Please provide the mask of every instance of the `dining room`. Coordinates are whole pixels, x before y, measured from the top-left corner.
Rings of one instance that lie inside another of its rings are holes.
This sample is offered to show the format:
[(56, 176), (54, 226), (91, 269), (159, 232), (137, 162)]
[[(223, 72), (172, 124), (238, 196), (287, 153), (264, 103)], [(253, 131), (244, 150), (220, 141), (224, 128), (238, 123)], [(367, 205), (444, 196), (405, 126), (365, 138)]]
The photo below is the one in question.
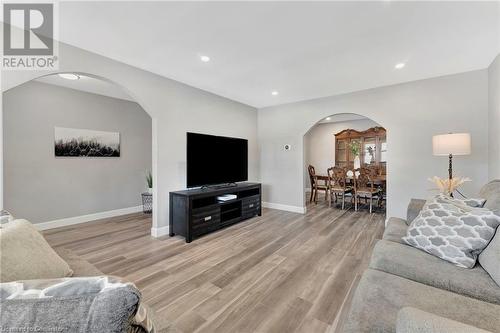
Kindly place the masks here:
[(305, 169), (304, 182), (306, 206), (319, 205), (335, 209), (361, 211), (365, 211), (369, 213), (385, 214), (387, 204), (386, 200), (387, 158), (387, 134), (386, 129), (376, 122), (364, 116), (348, 113), (343, 113), (326, 117), (313, 126), (304, 137), (304, 153)]

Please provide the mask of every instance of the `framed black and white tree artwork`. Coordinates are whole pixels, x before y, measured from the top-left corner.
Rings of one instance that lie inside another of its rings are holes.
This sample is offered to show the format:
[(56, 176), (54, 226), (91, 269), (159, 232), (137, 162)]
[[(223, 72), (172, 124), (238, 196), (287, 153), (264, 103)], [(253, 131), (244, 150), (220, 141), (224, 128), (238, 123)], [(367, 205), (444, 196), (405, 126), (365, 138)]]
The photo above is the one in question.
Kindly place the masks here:
[(69, 128), (59, 127), (55, 127), (55, 157), (120, 157), (120, 132), (112, 132)]

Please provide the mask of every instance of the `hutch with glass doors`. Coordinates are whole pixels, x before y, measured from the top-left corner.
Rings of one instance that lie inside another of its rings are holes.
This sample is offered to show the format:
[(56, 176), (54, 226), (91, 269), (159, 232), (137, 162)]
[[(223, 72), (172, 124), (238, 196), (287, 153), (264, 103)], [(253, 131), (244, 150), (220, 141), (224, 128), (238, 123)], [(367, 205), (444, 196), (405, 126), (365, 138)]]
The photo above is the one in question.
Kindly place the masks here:
[(385, 174), (387, 157), (387, 153), (386, 130), (382, 127), (374, 127), (363, 131), (359, 131), (351, 129), (347, 129), (335, 134), (335, 165), (338, 166), (350, 169), (354, 169), (354, 163), (355, 157), (350, 148), (351, 144), (354, 142), (358, 142), (360, 146), (359, 158), (361, 166), (375, 166), (379, 167), (382, 173)]

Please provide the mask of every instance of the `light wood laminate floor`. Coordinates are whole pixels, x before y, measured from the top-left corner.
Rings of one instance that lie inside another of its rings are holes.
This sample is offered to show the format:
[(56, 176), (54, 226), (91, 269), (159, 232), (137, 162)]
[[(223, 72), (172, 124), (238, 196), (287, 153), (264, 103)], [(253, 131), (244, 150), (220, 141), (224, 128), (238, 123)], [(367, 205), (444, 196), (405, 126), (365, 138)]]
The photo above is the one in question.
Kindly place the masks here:
[(342, 210), (328, 207), (323, 201), (309, 207), (306, 215), (268, 209), (263, 209), (263, 215), (195, 240), (187, 245), (181, 237), (155, 239), (150, 236), (151, 220), (149, 216), (136, 214), (46, 231), (44, 234), (51, 245), (71, 249), (98, 267), (104, 273), (127, 278), (134, 282), (142, 292), (146, 303), (155, 309), (161, 321), (182, 332), (335, 332), (341, 327), (353, 292), (362, 272), (367, 266), (374, 244), (383, 232), (385, 216), (381, 214), (369, 214), (365, 211)]

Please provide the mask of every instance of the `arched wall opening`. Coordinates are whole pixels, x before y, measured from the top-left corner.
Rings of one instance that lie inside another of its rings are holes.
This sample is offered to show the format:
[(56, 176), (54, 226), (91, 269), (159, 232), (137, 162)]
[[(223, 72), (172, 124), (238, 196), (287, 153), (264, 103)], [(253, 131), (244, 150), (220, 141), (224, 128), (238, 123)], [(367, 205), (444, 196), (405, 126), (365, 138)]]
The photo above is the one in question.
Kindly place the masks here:
[(159, 237), (169, 234), (169, 193), (186, 187), (186, 144), (186, 132), (195, 132), (234, 137), (243, 137), (249, 140), (249, 181), (259, 181), (260, 175), (259, 153), (257, 136), (258, 120), (256, 109), (251, 107), (161, 76), (67, 44), (59, 42), (58, 68), (50, 71), (24, 70), (16, 71), (2, 71), (1, 80), (2, 91), (6, 91), (23, 83), (46, 74), (65, 72), (94, 74), (99, 77), (106, 78), (124, 88), (133, 98), (152, 118), (153, 156), (153, 176), (156, 180), (153, 193), (154, 199), (152, 236)]
[[(389, 132), (381, 123), (376, 121), (369, 117), (356, 113), (333, 113), (318, 120), (307, 129), (303, 136), (302, 149), (302, 167), (303, 183), (302, 200), (306, 205), (311, 199), (311, 185), (308, 167), (310, 165), (314, 166), (318, 175), (327, 175), (327, 169), (335, 165), (345, 167), (350, 170), (354, 169), (352, 160), (350, 160), (347, 146), (345, 156), (342, 156), (342, 149), (338, 150), (336, 146), (336, 135), (346, 130), (352, 130), (362, 133), (365, 131), (373, 129), (383, 129), (382, 135), (372, 139), (368, 134), (367, 139), (361, 140), (360, 166), (374, 166), (379, 167), (384, 176), (384, 188), (389, 180), (390, 158), (388, 158), (387, 141), (387, 137)], [(323, 200), (323, 193), (315, 199)]]
[[(144, 142), (139, 143), (143, 138), (136, 137), (132, 140), (131, 136), (137, 136), (138, 129), (135, 133), (130, 132), (125, 138), (122, 133), (118, 134), (119, 140), (118, 144), (122, 151), (122, 159), (126, 160), (128, 172), (133, 168), (135, 173), (132, 183), (136, 185), (132, 186), (137, 189), (138, 183), (143, 184), (143, 192), (147, 191), (146, 176), (150, 171), (154, 180), (157, 180), (156, 133), (156, 121), (142, 104), (126, 88), (112, 80), (90, 73), (77, 71), (75, 72), (59, 71), (44, 75), (38, 75), (33, 78), (2, 92), (3, 107), (6, 107), (6, 96), (12, 95), (18, 89), (24, 89), (22, 87), (30, 84), (35, 85), (45, 84), (54, 87), (61, 86), (85, 93), (91, 93), (86, 95), (92, 96), (92, 93), (101, 96), (106, 101), (117, 101), (117, 103), (123, 103), (124, 106), (131, 105), (137, 106), (123, 109), (128, 112), (127, 119), (131, 124), (135, 122), (140, 125), (144, 125), (147, 120), (149, 128), (141, 128), (142, 133), (148, 133), (147, 139), (150, 143)], [(142, 164), (129, 167), (130, 157), (130, 151), (139, 152), (140, 147), (145, 149), (146, 145), (148, 150), (133, 159), (140, 162), (141, 155), (148, 156), (149, 160), (147, 168), (143, 168)], [(80, 215), (73, 219), (72, 216), (61, 216), (61, 218), (52, 218), (47, 221), (47, 218), (41, 218), (35, 222), (52, 222), (60, 220), (64, 223), (76, 223), (84, 220)], [(157, 224), (157, 191), (157, 182), (153, 181), (153, 209), (152, 220), (154, 229)], [(74, 81), (61, 79), (61, 84), (56, 80), (60, 74), (78, 75), (82, 79), (73, 82), (80, 82), (80, 86), (77, 87), (70, 84)], [(8, 169), (6, 163), (7, 156), (6, 149), (2, 152), (3, 172), (4, 180), (2, 190), (8, 185), (5, 180)], [(123, 207), (109, 210), (117, 214), (129, 212), (131, 207)], [(102, 211), (89, 212), (89, 215), (94, 215), (99, 216), (108, 211), (100, 210)], [(134, 208), (139, 208), (140, 204), (141, 192), (140, 189), (136, 195), (139, 200)], [(138, 119), (129, 117), (136, 111), (142, 113)], [(3, 197), (3, 207), (9, 209), (6, 198), (7, 197)], [(55, 147), (44, 147), (49, 149), (53, 157), (55, 153)], [(103, 186), (109, 188), (116, 185), (104, 182)], [(55, 129), (52, 129), (52, 140), (55, 144)], [(100, 162), (109, 165), (111, 158), (106, 162), (103, 161), (107, 158), (102, 158)], [(57, 226), (57, 223), (54, 224), (48, 223), (44, 228)], [(2, 128), (3, 135), (8, 124), (4, 122)], [(83, 125), (83, 129), (92, 130), (92, 125), (88, 126)], [(93, 203), (87, 199), (86, 204), (87, 206)], [(54, 202), (53, 209), (57, 209), (57, 202)], [(77, 121), (74, 126), (67, 126), (69, 127), (78, 128)], [(88, 159), (98, 159), (94, 156), (89, 156)], [(77, 163), (76, 160), (70, 162), (66, 161), (63, 163)], [(122, 196), (124, 193), (116, 193), (117, 196)], [(112, 120), (107, 123), (113, 127)], [(131, 181), (124, 178), (124, 182)], [(6, 193), (6, 195), (11, 195), (11, 193)], [(22, 218), (25, 216), (18, 216), (17, 217)], [(69, 110), (72, 106), (68, 105)], [(85, 84), (83, 79), (87, 80)], [(122, 201), (128, 201), (122, 198)], [(6, 110), (4, 109), (4, 117)], [(27, 118), (26, 121), (31, 121)], [(120, 125), (115, 124), (115, 127)], [(52, 190), (49, 187), (48, 191)], [(100, 92), (105, 91), (105, 93)], [(78, 200), (78, 198), (73, 199)]]

